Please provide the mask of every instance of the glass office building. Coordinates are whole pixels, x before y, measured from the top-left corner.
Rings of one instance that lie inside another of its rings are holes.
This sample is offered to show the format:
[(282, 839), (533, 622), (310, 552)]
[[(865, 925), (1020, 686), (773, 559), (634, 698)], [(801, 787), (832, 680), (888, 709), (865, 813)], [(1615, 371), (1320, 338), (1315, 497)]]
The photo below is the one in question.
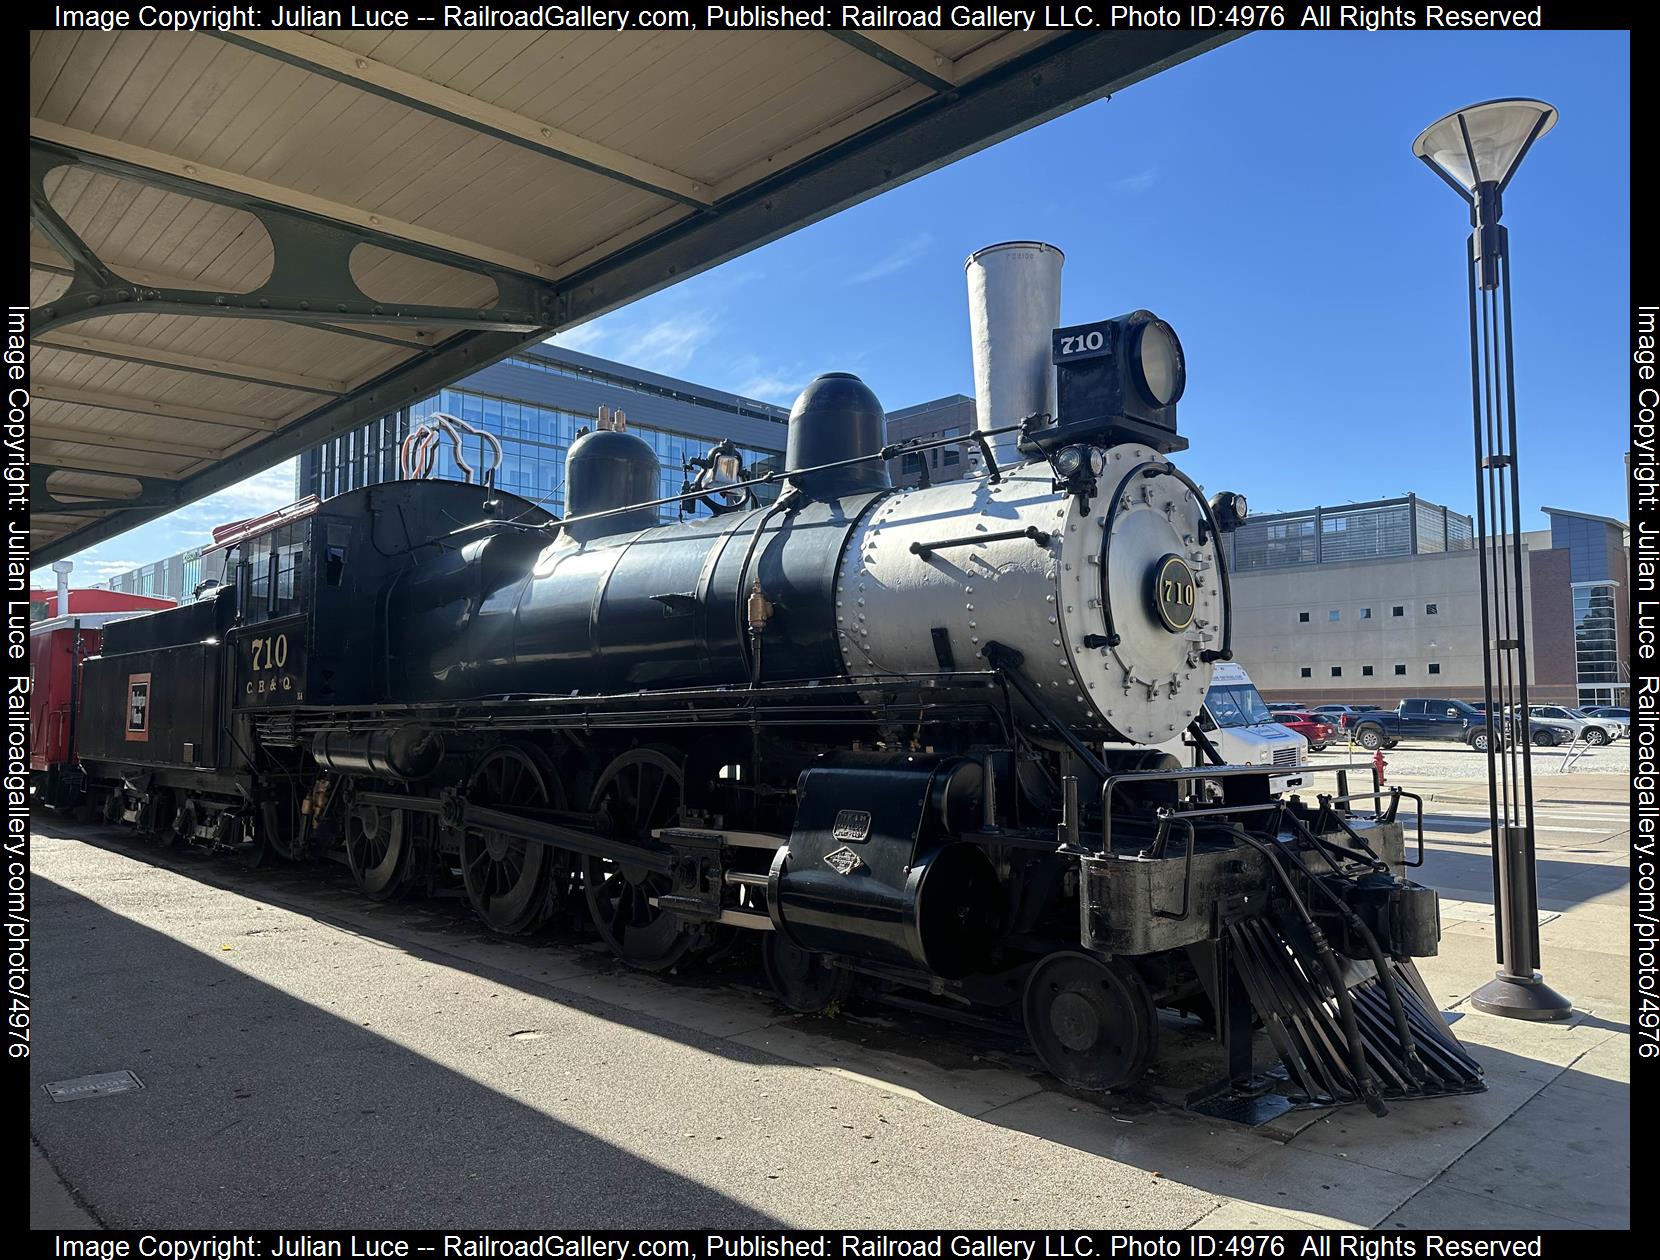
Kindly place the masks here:
[(1471, 549), (1473, 542), (1473, 523), (1470, 517), (1410, 495), (1400, 498), (1251, 517), (1229, 537), (1231, 571), (1238, 572), (1294, 566), (1338, 563)]
[[(399, 449), (405, 438), (437, 413), (447, 413), (495, 436), (503, 447), (495, 484), (561, 515), (564, 511), (564, 469), (569, 447), (581, 431), (593, 428), (601, 405), (626, 414), (628, 431), (650, 444), (660, 459), (659, 498), (680, 493), (689, 459), (706, 454), (718, 441), (731, 440), (742, 453), (747, 471), (760, 474), (782, 466), (788, 409), (541, 343), (482, 370), (414, 406), (380, 418), (304, 453), (298, 462), (296, 496), (328, 497), (399, 476)], [(435, 447), (434, 478), (464, 478), (453, 444), (442, 438)], [(465, 435), (460, 458), (477, 470), (486, 466), (482, 440)], [(676, 504), (659, 509), (664, 521), (678, 517)]]
[(1574, 662), (1579, 705), (1627, 705), (1629, 701), (1629, 669), (1621, 642), (1620, 625), (1625, 621), (1622, 588), (1628, 566), (1624, 524), (1611, 518), (1547, 507), (1552, 548), (1568, 553), (1571, 588)]
[(191, 595), (203, 577), (200, 548), (195, 548), (127, 571), (98, 584), (108, 589), (128, 594), (152, 596), (181, 600)]

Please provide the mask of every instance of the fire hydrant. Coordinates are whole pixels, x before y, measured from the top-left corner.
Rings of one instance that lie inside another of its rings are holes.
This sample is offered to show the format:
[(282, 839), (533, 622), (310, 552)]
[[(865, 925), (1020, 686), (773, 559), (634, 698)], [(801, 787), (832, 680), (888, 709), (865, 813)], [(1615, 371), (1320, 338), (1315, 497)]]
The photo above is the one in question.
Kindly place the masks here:
[(1376, 773), (1377, 780), (1380, 786), (1386, 781), (1386, 769), (1387, 763), (1381, 747), (1374, 751), (1373, 763)]

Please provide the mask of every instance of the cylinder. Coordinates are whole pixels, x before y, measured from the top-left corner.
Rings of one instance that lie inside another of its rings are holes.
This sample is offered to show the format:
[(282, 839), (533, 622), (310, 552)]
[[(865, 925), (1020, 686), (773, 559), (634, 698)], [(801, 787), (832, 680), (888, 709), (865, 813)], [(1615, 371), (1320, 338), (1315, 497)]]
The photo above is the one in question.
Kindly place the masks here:
[(1005, 895), (992, 862), (981, 846), (954, 837), (977, 826), (982, 813), (983, 763), (965, 758), (898, 758), (864, 756), (843, 764), (818, 764), (804, 772), (797, 784), (798, 811), (789, 843), (777, 851), (768, 878), (768, 907), (775, 927), (800, 949), (917, 969), (948, 978), (960, 978), (987, 964), (1001, 935)]
[[(1021, 241), (992, 245), (969, 256), (966, 267), (978, 430), (983, 431), (1018, 423), (1033, 414), (1055, 416), (1056, 385), (1052, 357), (1052, 331), (1059, 325), (1061, 274), (1064, 256), (1058, 248), (1041, 242)], [(990, 440), (1000, 466), (1019, 462), (1018, 434), (1010, 433)]]
[(598, 429), (579, 438), (569, 448), (566, 465), (566, 509), (571, 518), (623, 508), (634, 508), (589, 521), (575, 521), (565, 527), (566, 533), (580, 541), (650, 528), (659, 523), (657, 508), (632, 506), (659, 498), (659, 462), (651, 446), (642, 439), (629, 433)]
[[(880, 402), (860, 378), (850, 373), (834, 372), (816, 377), (797, 398), (789, 417), (786, 450), (786, 471), (808, 469), (865, 456), (877, 456), (886, 444), (886, 417)], [(826, 499), (869, 490), (886, 489), (890, 485), (885, 460), (870, 458), (842, 466), (790, 477), (790, 483), (815, 499)]]

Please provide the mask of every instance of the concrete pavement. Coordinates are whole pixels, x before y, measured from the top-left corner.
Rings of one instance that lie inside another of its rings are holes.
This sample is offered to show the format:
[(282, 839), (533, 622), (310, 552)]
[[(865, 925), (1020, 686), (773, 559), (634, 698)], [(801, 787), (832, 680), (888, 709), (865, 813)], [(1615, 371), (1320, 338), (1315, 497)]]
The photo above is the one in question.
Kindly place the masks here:
[[(649, 977), (620, 971), (590, 946), (494, 941), (437, 903), (374, 906), (338, 882), (299, 872), (246, 873), (225, 862), (151, 850), (110, 829), (40, 823), (33, 837), (36, 1007), (31, 1133), (73, 1195), (31, 1191), (36, 1212), (89, 1211), (105, 1225), (1185, 1227), (1329, 1225), (1628, 1225), (1629, 1078), (1623, 800), (1615, 775), (1582, 775), (1542, 791), (1540, 853), (1544, 959), (1549, 980), (1576, 1000), (1575, 1019), (1563, 1025), (1524, 1025), (1471, 1012), (1463, 1000), (1493, 974), (1488, 852), (1477, 784), (1414, 782), (1430, 799), (1428, 881), (1448, 900), (1442, 953), (1422, 968), (1433, 994), (1460, 1017), (1454, 1029), (1488, 1070), (1486, 1094), (1397, 1107), (1381, 1121), (1359, 1109), (1293, 1114), (1255, 1131), (1194, 1117), (1152, 1098), (1084, 1100), (1054, 1088), (1025, 1054), (935, 1021), (872, 1015), (832, 1020), (791, 1017), (745, 984), (741, 966), (724, 977)], [(143, 1080), (142, 1091), (55, 1105), (43, 1084), (123, 1068)]]

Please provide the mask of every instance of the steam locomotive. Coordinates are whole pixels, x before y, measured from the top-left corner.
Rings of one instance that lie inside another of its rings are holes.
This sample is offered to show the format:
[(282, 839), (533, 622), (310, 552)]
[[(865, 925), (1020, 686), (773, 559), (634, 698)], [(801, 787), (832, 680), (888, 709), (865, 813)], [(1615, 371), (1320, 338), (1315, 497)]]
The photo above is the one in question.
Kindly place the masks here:
[[(1134, 1084), (1156, 1053), (1162, 1008), (1210, 1021), (1224, 1066), (1190, 1104), (1219, 1113), (1461, 1093), (1481, 1088), (1481, 1074), (1439, 1015), (1412, 962), (1437, 950), (1437, 895), (1408, 878), (1401, 791), (1348, 783), (1349, 766), (1315, 791), (1313, 768), (1224, 767), (1196, 721), (1214, 664), (1232, 657), (1225, 536), (1246, 514), (1240, 495), (1206, 496), (1170, 457), (1187, 448), (1175, 421), (1187, 369), (1174, 329), (1147, 311), (1058, 329), (1060, 251), (1020, 242), (979, 252), (967, 264), (981, 426), (969, 436), (887, 443), (882, 406), (858, 378), (834, 372), (811, 383), (791, 411), (783, 470), (748, 476), (728, 443), (691, 462), (683, 495), (662, 501), (651, 447), (612, 425), (584, 434), (569, 450), (565, 519), (486, 484), (408, 479), (303, 504), (219, 537), (227, 582), (190, 605), (110, 625), (83, 675), (79, 755), (108, 812), (164, 839), (298, 861), (341, 854), (363, 894), (381, 899), (457, 883), (489, 929), (514, 935), (576, 910), (628, 965), (660, 970), (753, 931), (778, 1000), (799, 1011), (824, 1010), (862, 983), (1021, 1023), (1046, 1068), (1071, 1087), (1104, 1091)], [(975, 467), (962, 481), (892, 488), (888, 460), (963, 441)], [(1252, 1025), (1261, 1022), (1283, 1066), (1266, 1077), (1252, 1065)], [(675, 501), (708, 511), (661, 525), (657, 509)]]

